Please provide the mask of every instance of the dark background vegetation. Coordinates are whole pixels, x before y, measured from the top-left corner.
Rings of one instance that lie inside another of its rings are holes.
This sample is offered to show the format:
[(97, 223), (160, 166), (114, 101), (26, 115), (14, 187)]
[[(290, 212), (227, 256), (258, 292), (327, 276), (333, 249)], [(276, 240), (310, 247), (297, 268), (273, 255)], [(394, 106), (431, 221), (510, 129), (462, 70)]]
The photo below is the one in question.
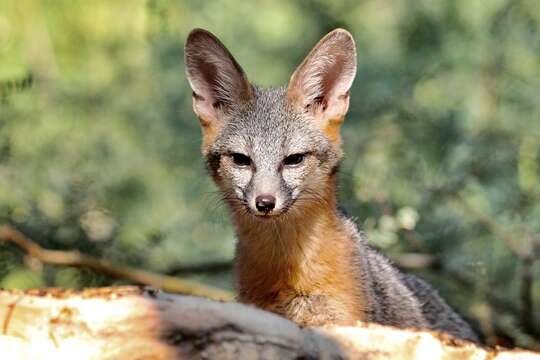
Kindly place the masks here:
[[(358, 44), (359, 71), (352, 90), (351, 109), (343, 129), (346, 157), (341, 172), (341, 204), (369, 234), (371, 243), (395, 259), (405, 259), (404, 254), (423, 254), (407, 265), (434, 285), (449, 302), (474, 321), (490, 343), (540, 348), (540, 269), (540, 173), (540, 3), (536, 0), (454, 0), (279, 1), (59, 0), (1, 0), (0, 5), (0, 222), (13, 225), (45, 248), (80, 251), (113, 262), (161, 273), (177, 274), (180, 266), (232, 260), (235, 239), (225, 210), (201, 162), (199, 125), (191, 109), (191, 93), (184, 75), (183, 46), (187, 33), (194, 27), (205, 27), (219, 36), (243, 66), (252, 81), (265, 86), (285, 84), (294, 68), (322, 35), (338, 26), (351, 30)], [(0, 244), (0, 287), (13, 288), (56, 286), (77, 288), (122, 283), (86, 269), (50, 266), (31, 259), (13, 245)], [(224, 288), (232, 289), (232, 274), (226, 265), (188, 276)]]

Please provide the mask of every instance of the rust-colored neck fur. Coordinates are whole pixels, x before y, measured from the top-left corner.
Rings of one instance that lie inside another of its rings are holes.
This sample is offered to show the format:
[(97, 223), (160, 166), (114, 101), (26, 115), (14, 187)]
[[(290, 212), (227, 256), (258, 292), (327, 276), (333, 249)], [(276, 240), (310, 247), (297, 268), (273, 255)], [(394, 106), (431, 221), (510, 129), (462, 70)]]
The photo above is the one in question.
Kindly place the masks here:
[[(360, 284), (358, 256), (359, 247), (350, 230), (338, 215), (333, 183), (326, 192), (326, 201), (305, 205), (295, 213), (289, 214), (283, 219), (263, 221), (235, 213), (234, 220), (237, 228), (238, 238), (236, 261), (236, 271), (239, 300), (283, 315), (302, 324), (322, 324), (330, 320), (335, 323), (349, 324), (362, 319), (365, 303)], [(326, 317), (318, 313), (326, 313)]]

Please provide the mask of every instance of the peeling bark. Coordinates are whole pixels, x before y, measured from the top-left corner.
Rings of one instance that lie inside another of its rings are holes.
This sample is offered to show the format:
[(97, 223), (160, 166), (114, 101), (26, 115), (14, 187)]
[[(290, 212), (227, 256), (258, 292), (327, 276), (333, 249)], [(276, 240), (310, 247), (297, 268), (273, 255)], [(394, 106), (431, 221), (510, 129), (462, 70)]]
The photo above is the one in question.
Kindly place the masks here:
[(441, 334), (411, 330), (402, 330), (378, 325), (360, 324), (356, 327), (302, 328), (279, 316), (240, 304), (219, 302), (197, 297), (173, 295), (136, 287), (114, 287), (79, 291), (55, 289), (20, 291), (0, 291), (0, 359), (17, 359), (187, 359), (401, 359), (540, 359), (540, 355), (525, 351), (493, 349), (487, 349)]

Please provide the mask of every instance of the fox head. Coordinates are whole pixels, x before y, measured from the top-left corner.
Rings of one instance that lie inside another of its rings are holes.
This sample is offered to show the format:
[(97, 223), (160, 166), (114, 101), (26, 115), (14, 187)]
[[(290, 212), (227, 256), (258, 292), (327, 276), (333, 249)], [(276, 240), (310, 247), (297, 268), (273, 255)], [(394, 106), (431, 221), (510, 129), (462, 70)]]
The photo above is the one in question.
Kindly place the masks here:
[(285, 214), (300, 213), (311, 205), (327, 201), (329, 194), (333, 195), (335, 174), (342, 155), (339, 130), (349, 106), (349, 91), (356, 73), (356, 51), (354, 41), (350, 33), (342, 29), (337, 29), (324, 36), (295, 71), (286, 87), (267, 89), (262, 89), (251, 84), (243, 70), (224, 45), (210, 32), (196, 28), (188, 36), (185, 48), (186, 73), (193, 92), (193, 108), (200, 121), (203, 136), (202, 151), (211, 174), (234, 212), (256, 219), (280, 219)]

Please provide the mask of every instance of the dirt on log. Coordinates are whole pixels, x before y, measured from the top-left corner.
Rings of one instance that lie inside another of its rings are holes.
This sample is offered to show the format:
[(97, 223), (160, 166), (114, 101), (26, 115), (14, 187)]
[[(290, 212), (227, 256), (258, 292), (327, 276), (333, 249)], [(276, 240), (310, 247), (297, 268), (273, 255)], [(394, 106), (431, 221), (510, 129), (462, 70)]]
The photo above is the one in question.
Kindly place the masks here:
[(403, 330), (377, 325), (360, 324), (356, 327), (301, 328), (282, 317), (241, 304), (220, 302), (189, 296), (173, 295), (136, 287), (116, 287), (81, 290), (42, 289), (23, 291), (0, 290), (0, 358), (4, 360), (75, 359), (331, 359), (540, 359), (540, 355), (528, 351), (487, 349), (440, 334), (413, 330)]

